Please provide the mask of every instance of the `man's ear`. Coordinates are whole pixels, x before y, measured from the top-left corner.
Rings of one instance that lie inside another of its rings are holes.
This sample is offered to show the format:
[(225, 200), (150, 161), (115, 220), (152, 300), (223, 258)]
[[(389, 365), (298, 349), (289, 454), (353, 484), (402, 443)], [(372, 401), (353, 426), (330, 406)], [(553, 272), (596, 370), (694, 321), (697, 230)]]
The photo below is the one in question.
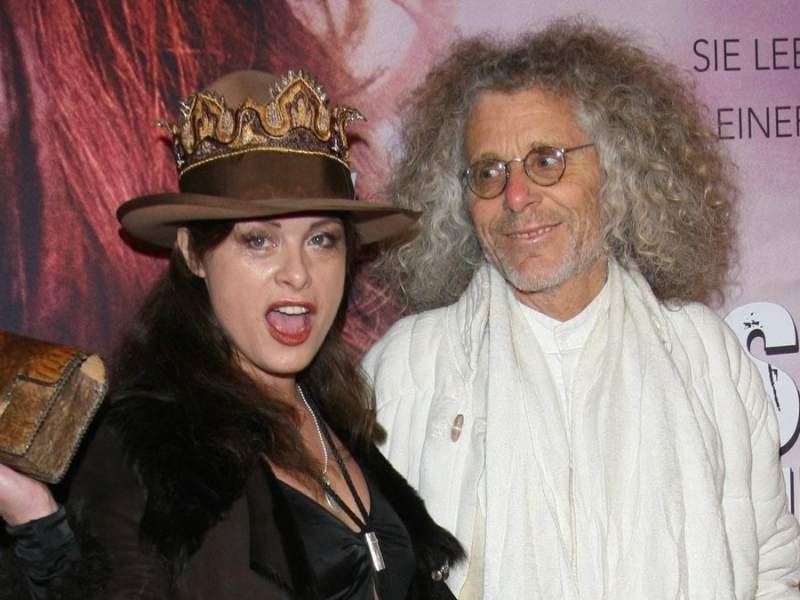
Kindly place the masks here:
[(202, 278), (205, 278), (206, 274), (201, 262), (192, 253), (189, 246), (189, 233), (187, 227), (179, 227), (177, 231), (176, 244), (189, 268), (195, 276)]

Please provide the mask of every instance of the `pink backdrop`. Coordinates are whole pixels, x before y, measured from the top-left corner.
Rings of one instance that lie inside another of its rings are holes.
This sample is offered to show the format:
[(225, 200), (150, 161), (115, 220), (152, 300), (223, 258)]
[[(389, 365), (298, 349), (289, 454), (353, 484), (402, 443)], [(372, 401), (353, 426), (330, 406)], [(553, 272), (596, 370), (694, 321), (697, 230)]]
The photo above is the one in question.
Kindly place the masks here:
[[(504, 37), (540, 25), (553, 17), (583, 13), (605, 24), (627, 28), (660, 53), (693, 75), (713, 122), (738, 165), (742, 195), (740, 268), (726, 304), (719, 309), (757, 360), (779, 414), (789, 486), (794, 485), (794, 466), (800, 467), (800, 443), (794, 443), (800, 419), (800, 360), (795, 323), (800, 316), (800, 249), (798, 196), (800, 145), (800, 4), (792, 0), (756, 3), (739, 0), (650, 1), (608, 0), (601, 7), (587, 0), (485, 2), (476, 0), (316, 1), (134, 1), (0, 0), (0, 187), (3, 199), (0, 205), (0, 328), (89, 347), (108, 355), (132, 310), (164, 262), (131, 247), (120, 235), (112, 213), (121, 202), (134, 194), (172, 188), (174, 176), (167, 147), (151, 123), (173, 114), (178, 98), (234, 68), (283, 69), (305, 67), (321, 77), (334, 99), (357, 106), (369, 117), (352, 149), (362, 197), (379, 194), (392, 152), (398, 103), (455, 36), (487, 32)], [(348, 322), (347, 339), (359, 354), (398, 317), (391, 298), (362, 279)]]

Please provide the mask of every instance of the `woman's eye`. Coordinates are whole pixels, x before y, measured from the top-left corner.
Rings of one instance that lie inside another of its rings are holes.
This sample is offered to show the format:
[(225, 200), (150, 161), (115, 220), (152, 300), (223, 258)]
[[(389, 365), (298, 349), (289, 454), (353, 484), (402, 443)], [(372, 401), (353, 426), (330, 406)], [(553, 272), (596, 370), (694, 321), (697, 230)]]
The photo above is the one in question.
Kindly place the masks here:
[(322, 248), (331, 248), (335, 246), (339, 238), (336, 234), (329, 232), (319, 232), (312, 235), (309, 241), (311, 244)]
[(265, 235), (256, 233), (252, 233), (245, 236), (245, 242), (248, 247), (254, 249), (261, 249), (265, 247), (268, 243), (268, 239)]

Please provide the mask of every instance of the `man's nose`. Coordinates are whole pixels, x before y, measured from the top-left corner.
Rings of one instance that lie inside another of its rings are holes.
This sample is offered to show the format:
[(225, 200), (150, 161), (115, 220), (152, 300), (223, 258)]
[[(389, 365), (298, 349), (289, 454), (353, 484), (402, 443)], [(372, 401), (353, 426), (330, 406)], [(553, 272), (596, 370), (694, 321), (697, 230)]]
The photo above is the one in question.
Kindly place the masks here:
[(506, 188), (504, 192), (504, 203), (506, 208), (513, 212), (521, 212), (530, 205), (540, 203), (542, 199), (541, 188), (531, 180), (525, 172), (522, 164), (518, 161), (513, 161), (508, 164), (508, 180)]

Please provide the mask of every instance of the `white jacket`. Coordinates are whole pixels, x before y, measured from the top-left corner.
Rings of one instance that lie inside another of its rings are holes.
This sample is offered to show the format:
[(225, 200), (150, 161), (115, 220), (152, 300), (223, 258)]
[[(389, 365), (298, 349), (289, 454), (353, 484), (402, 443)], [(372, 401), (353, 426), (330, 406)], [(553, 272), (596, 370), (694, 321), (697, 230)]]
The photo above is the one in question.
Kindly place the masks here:
[[(484, 598), (653, 599), (700, 599), (800, 598), (800, 527), (788, 510), (779, 462), (777, 423), (758, 374), (731, 331), (710, 309), (696, 303), (677, 308), (660, 305), (639, 273), (624, 270), (611, 261), (609, 269), (610, 303), (608, 314), (600, 318), (578, 360), (569, 393), (574, 417), (568, 433), (558, 416), (557, 399), (535, 339), (531, 338), (501, 276), (486, 264), (456, 304), (400, 320), (368, 353), (363, 364), (375, 387), (380, 421), (390, 433), (383, 452), (424, 498), (432, 516), (470, 549), (479, 493), (486, 509)], [(466, 564), (453, 570), (448, 582), (456, 595), (464, 583)], [(529, 522), (530, 531), (519, 530), (520, 522)], [(454, 424), (461, 422), (460, 436), (454, 435)]]

